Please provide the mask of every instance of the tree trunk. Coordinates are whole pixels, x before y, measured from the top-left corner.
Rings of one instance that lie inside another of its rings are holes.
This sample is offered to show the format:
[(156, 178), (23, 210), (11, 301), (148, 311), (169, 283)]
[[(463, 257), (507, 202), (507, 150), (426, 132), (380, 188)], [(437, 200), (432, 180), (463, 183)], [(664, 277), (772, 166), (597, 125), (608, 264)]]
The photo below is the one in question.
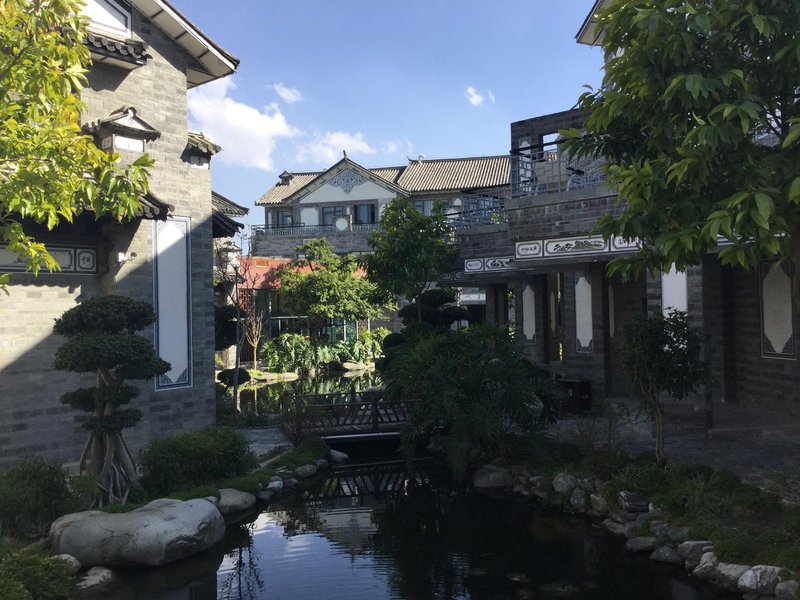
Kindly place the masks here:
[(793, 234), (791, 261), (793, 265), (792, 290), (792, 296), (794, 309), (796, 313), (800, 314), (800, 225), (797, 225)]
[(649, 399), (652, 408), (655, 431), (655, 461), (657, 465), (662, 467), (666, 464), (664, 453), (664, 423), (663, 406), (657, 397)]

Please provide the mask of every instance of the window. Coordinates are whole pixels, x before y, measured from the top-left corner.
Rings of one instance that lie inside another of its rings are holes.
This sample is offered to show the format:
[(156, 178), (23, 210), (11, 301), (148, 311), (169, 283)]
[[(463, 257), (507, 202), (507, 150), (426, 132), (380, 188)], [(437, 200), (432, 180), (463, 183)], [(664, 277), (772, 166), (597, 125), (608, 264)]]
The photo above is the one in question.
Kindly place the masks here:
[(363, 204), (354, 206), (354, 224), (375, 224), (375, 217), (376, 213), (374, 204)]
[(289, 210), (279, 210), (275, 212), (275, 226), (292, 226), (293, 222), (292, 212)]
[(343, 206), (338, 206), (334, 207), (322, 207), (322, 225), (327, 226), (332, 226), (337, 218), (345, 215), (345, 210)]
[(417, 211), (427, 216), (431, 215), (433, 203), (431, 200), (421, 200), (414, 202), (414, 206)]

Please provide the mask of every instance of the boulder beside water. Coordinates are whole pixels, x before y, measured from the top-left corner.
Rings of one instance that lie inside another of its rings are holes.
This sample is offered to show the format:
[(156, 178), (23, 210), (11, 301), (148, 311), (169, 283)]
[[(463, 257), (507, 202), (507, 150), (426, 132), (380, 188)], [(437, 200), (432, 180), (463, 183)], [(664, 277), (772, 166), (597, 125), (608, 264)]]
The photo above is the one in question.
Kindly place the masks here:
[(148, 566), (159, 566), (176, 561), (206, 549), (221, 541), (225, 533), (225, 522), (219, 510), (211, 503), (203, 499), (184, 501), (169, 499), (160, 499), (127, 513), (111, 514), (100, 511), (87, 511), (65, 515), (54, 522), (50, 529), (50, 544), (54, 553), (73, 555), (83, 567), (119, 565)]

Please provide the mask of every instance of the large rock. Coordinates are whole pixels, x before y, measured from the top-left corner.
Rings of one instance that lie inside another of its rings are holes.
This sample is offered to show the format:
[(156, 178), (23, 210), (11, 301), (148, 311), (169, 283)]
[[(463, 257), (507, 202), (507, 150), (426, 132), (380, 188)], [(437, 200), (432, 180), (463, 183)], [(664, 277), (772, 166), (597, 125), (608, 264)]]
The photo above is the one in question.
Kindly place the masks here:
[(784, 581), (777, 584), (775, 590), (776, 600), (796, 600), (800, 599), (800, 582), (793, 580)]
[(231, 488), (223, 488), (219, 490), (220, 496), (218, 506), (219, 511), (224, 515), (228, 515), (238, 513), (253, 508), (256, 504), (257, 500), (256, 495)]
[(612, 519), (605, 519), (602, 524), (609, 532), (615, 535), (622, 537), (626, 537), (626, 526)]
[(569, 495), (578, 484), (578, 481), (576, 477), (572, 475), (564, 473), (560, 473), (553, 478), (553, 488), (558, 494)]
[(738, 582), (740, 578), (750, 567), (746, 565), (719, 562), (716, 566), (710, 577), (710, 581), (718, 586), (731, 591), (737, 591), (738, 587)]
[[(698, 564), (693, 570), (693, 575), (700, 579), (709, 580), (711, 579), (719, 562), (714, 552), (709, 551), (702, 554)], [(680, 545), (677, 550), (680, 554)], [(689, 559), (686, 559), (688, 566)]]
[(660, 543), (656, 537), (634, 537), (626, 541), (625, 548), (630, 551), (637, 552), (646, 552), (650, 553), (659, 547)]
[(760, 565), (756, 565), (744, 572), (740, 577), (737, 584), (740, 592), (747, 593), (752, 593), (768, 595), (774, 594), (776, 585), (780, 582), (780, 569), (774, 566)]
[(129, 513), (111, 514), (100, 511), (87, 511), (65, 515), (54, 522), (50, 529), (50, 543), (53, 553), (73, 555), (84, 568), (101, 565), (131, 565), (158, 566), (176, 561), (211, 547), (223, 539), (225, 532), (225, 523), (220, 511), (211, 503), (203, 499), (184, 501), (169, 499), (159, 499)]
[(680, 555), (670, 546), (665, 545), (656, 549), (650, 556), (650, 560), (672, 564), (681, 564), (684, 562)]
[(619, 503), (622, 509), (630, 513), (644, 513), (649, 511), (650, 509), (648, 501), (638, 493), (630, 491), (621, 491), (618, 495)]
[(294, 473), (298, 478), (303, 479), (309, 478), (317, 474), (317, 469), (316, 465), (309, 464), (305, 464), (298, 467), (294, 470)]
[(587, 507), (587, 495), (585, 490), (577, 486), (572, 492), (570, 496), (570, 503), (573, 509), (578, 512), (585, 512)]
[(472, 482), (474, 487), (482, 489), (513, 487), (513, 479), (509, 470), (495, 465), (488, 464), (483, 466), (473, 475)]

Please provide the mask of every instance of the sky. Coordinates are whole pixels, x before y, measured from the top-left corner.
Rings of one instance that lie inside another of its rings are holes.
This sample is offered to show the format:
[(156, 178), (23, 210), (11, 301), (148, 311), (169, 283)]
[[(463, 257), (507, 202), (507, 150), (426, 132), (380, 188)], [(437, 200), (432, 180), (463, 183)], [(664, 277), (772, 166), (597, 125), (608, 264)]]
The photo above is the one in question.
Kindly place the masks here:
[(367, 167), (402, 165), (423, 154), (427, 159), (505, 154), (510, 150), (509, 123), (571, 108), (586, 85), (598, 86), (601, 79), (602, 51), (575, 43), (575, 36), (594, 0), (291, 0), (171, 0), (175, 6), (224, 49), (240, 58), (241, 64), (233, 76), (189, 90), (189, 128), (202, 131), (224, 149), (212, 161), (213, 189), (252, 210), (247, 223), (263, 224), (263, 208), (254, 209), (254, 201), (277, 182), (280, 172), (320, 171), (340, 160), (344, 149), (350, 158)]

